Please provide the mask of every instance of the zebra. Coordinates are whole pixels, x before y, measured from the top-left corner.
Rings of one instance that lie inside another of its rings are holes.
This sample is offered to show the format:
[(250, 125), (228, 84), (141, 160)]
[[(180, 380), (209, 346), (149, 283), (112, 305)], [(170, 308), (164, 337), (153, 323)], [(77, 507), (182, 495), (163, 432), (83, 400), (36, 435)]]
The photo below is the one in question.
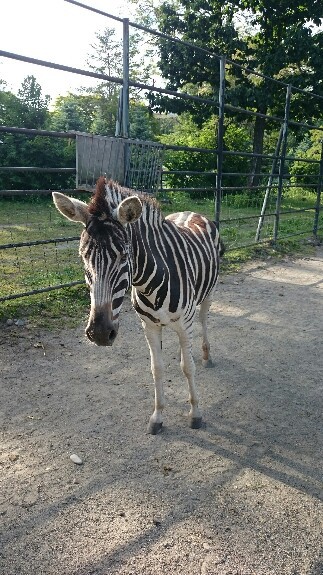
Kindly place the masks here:
[(202, 328), (202, 364), (206, 367), (212, 367), (207, 329), (207, 318), (218, 276), (222, 245), (216, 225), (204, 216), (190, 211), (175, 213), (164, 217), (156, 200), (148, 195), (122, 187), (116, 182), (101, 177), (97, 180), (95, 192), (88, 204), (59, 192), (53, 192), (53, 201), (60, 213), (70, 220), (82, 223), (85, 227), (81, 234), (79, 252), (84, 264), (86, 282), (89, 286), (91, 305), (89, 317), (85, 332), (89, 340), (100, 346), (111, 346), (117, 336), (119, 324), (119, 315), (126, 292), (132, 285), (131, 302), (141, 321), (150, 352), (152, 374), (155, 387), (155, 404), (148, 426), (148, 432), (154, 435), (162, 431), (163, 419), (162, 413), (165, 405), (163, 385), (164, 369), (162, 354), (162, 328), (168, 325), (177, 333), (180, 345), (180, 365), (188, 383), (190, 404), (189, 424), (194, 430), (203, 426), (195, 380), (195, 363), (192, 355), (193, 321), (197, 306), (200, 305), (199, 318)]

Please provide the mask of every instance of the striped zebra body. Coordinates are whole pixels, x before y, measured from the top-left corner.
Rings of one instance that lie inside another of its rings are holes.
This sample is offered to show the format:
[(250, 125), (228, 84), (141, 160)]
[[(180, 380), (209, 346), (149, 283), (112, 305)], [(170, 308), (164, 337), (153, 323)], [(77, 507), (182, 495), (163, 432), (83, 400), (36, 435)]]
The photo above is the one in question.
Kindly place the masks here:
[(88, 205), (58, 193), (53, 194), (55, 204), (62, 214), (75, 221), (81, 221), (85, 226), (80, 242), (80, 254), (84, 263), (86, 279), (90, 289), (91, 301), (91, 310), (86, 332), (89, 339), (99, 345), (111, 346), (118, 333), (119, 315), (125, 293), (132, 284), (132, 304), (141, 320), (150, 350), (152, 372), (155, 385), (155, 408), (149, 422), (149, 431), (154, 434), (161, 430), (164, 401), (163, 385), (164, 369), (161, 348), (163, 326), (169, 326), (178, 333), (181, 351), (181, 367), (188, 381), (191, 409), (189, 414), (191, 428), (200, 427), (202, 419), (198, 405), (198, 398), (195, 383), (195, 367), (192, 355), (193, 322), (197, 306), (199, 305), (203, 336), (202, 349), (204, 366), (211, 366), (207, 333), (207, 315), (218, 276), (220, 239), (216, 226), (206, 218), (193, 212), (182, 212), (163, 218), (156, 202), (150, 198), (122, 188), (113, 182), (106, 184), (104, 178), (99, 178), (93, 199)]
[[(134, 306), (139, 315), (144, 319), (157, 325), (167, 325), (179, 320), (189, 322), (193, 319), (196, 307), (208, 296), (215, 286), (218, 274), (218, 235), (215, 225), (202, 216), (189, 212), (170, 215), (160, 222), (158, 226), (154, 227), (144, 246), (136, 241), (138, 235), (142, 236), (145, 232), (146, 223), (144, 219), (140, 219), (137, 223), (137, 228), (133, 243), (134, 251), (138, 253), (137, 276), (134, 272), (132, 296)], [(146, 276), (150, 273), (150, 277), (143, 286), (141, 275), (146, 268)], [(150, 251), (149, 262), (144, 261)]]

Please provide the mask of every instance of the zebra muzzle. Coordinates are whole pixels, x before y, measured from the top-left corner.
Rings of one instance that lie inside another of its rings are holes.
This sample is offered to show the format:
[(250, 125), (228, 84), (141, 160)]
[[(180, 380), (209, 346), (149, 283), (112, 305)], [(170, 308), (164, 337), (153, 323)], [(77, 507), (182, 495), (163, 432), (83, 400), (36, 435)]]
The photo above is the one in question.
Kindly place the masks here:
[(99, 346), (112, 346), (118, 332), (118, 325), (111, 321), (111, 319), (105, 314), (100, 312), (91, 317), (85, 330), (86, 335), (90, 341), (94, 343)]

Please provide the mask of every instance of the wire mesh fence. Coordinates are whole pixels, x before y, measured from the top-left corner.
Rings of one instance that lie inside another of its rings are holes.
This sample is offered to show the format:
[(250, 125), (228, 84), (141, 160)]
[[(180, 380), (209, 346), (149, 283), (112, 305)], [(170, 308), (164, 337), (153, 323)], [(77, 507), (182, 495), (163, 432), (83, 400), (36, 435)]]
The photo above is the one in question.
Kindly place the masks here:
[[(84, 283), (83, 274), (78, 255), (78, 241), (82, 226), (77, 230), (74, 223), (62, 219), (51, 201), (51, 190), (36, 191), (16, 190), (0, 191), (0, 302), (55, 289)], [(121, 139), (74, 133), (69, 136), (76, 138), (76, 180), (75, 189), (66, 190), (84, 201), (89, 201), (97, 179), (100, 175), (105, 175), (107, 179), (112, 178), (124, 185), (149, 194), (157, 192), (162, 164), (163, 146), (152, 142), (135, 142), (128, 139)]]
[(52, 204), (50, 197), (26, 194), (1, 198), (0, 233), (1, 238), (0, 253), (0, 301), (4, 301), (27, 295), (55, 289), (59, 287), (75, 285), (84, 281), (78, 256), (78, 249), (79, 237), (77, 228), (67, 222), (62, 222)]

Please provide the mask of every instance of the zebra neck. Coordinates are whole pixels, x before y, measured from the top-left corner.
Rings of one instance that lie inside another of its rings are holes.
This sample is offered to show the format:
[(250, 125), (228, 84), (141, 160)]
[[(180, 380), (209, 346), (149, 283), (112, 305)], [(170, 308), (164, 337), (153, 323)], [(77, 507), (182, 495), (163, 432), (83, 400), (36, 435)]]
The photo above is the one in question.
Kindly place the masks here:
[(161, 287), (162, 284), (168, 284), (169, 272), (166, 262), (166, 252), (163, 240), (163, 219), (159, 211), (150, 206), (144, 206), (143, 214), (140, 219), (131, 226), (132, 249), (133, 255), (133, 279), (132, 284), (137, 290), (148, 297), (153, 297), (154, 292)]

